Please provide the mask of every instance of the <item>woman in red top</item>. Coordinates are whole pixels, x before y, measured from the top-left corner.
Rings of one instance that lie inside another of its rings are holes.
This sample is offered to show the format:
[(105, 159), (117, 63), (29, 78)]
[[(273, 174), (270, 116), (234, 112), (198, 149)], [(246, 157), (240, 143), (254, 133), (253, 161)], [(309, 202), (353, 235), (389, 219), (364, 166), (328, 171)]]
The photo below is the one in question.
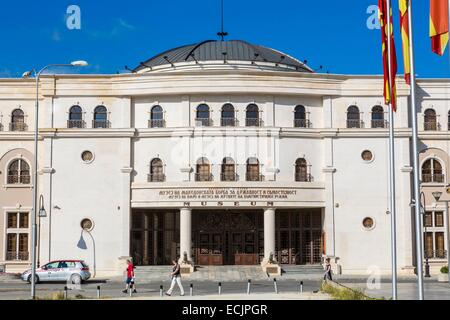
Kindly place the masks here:
[(133, 289), (133, 293), (137, 293), (135, 286), (134, 275), (134, 266), (131, 261), (132, 260), (127, 260), (127, 267), (126, 271), (127, 275), (126, 280), (126, 289), (121, 292), (126, 293), (131, 289), (132, 287)]

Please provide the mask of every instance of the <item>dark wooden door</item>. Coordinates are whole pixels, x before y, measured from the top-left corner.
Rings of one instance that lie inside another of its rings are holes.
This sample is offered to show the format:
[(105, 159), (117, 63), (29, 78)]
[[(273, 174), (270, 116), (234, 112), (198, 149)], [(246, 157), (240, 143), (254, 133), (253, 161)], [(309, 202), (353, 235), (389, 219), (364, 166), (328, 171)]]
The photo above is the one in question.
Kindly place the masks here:
[(207, 212), (197, 213), (193, 215), (194, 237), (194, 242), (196, 257), (196, 263), (200, 265), (256, 265), (263, 256), (263, 219), (262, 212), (244, 212), (240, 211), (232, 212), (217, 211), (215, 212)]
[(321, 213), (320, 210), (315, 210), (300, 212), (292, 212), (280, 210), (277, 214), (276, 219), (276, 258), (280, 264), (317, 264), (321, 262), (323, 247), (323, 237)]
[(229, 248), (229, 252), (231, 253), (228, 258), (229, 264), (238, 265), (256, 265), (258, 262), (258, 255), (256, 233), (254, 232), (233, 232), (227, 238), (231, 242), (227, 244)]
[(211, 232), (212, 233), (199, 233), (198, 236), (196, 248), (197, 252), (197, 263), (200, 265), (223, 265), (223, 234)]

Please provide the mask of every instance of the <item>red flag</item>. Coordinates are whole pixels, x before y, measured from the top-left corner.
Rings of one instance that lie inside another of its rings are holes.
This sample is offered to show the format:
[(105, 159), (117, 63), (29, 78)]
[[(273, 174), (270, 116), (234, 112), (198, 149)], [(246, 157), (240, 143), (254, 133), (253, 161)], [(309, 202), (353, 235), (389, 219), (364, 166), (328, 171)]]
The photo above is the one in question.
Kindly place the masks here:
[(442, 56), (444, 54), (449, 38), (449, 15), (448, 0), (430, 0), (430, 34), (432, 45), (432, 51), (437, 54)]
[[(386, 0), (379, 0), (379, 17), (381, 29), (382, 39), (382, 55), (383, 59), (384, 79), (384, 96), (386, 105), (391, 105), (394, 111), (396, 111), (396, 86), (395, 82), (397, 71), (397, 61), (396, 56), (395, 43), (393, 33), (392, 13), (392, 9), (387, 7)], [(389, 12), (389, 20), (391, 33), (388, 36), (388, 10)], [(388, 41), (390, 41), (391, 47), (390, 54), (390, 58), (388, 55)], [(391, 63), (392, 74), (390, 74), (389, 65), (389, 60)]]

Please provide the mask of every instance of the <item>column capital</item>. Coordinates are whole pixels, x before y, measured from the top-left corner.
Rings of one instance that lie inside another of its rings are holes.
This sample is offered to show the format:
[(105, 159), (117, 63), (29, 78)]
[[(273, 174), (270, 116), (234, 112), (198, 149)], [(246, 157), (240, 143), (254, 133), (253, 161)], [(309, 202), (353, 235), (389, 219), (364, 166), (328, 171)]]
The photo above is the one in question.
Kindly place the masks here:
[(266, 207), (265, 209), (264, 207), (264, 212), (271, 211), (275, 212), (277, 209), (278, 208), (272, 207)]

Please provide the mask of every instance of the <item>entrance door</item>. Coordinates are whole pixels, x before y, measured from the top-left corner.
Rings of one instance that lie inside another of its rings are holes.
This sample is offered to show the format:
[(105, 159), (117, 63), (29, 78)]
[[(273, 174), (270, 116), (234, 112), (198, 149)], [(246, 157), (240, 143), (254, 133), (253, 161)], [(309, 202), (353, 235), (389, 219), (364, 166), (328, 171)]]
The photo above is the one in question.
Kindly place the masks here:
[(263, 224), (262, 216), (260, 212), (236, 212), (218, 211), (220, 212), (206, 213), (196, 212), (193, 217), (194, 237), (194, 241), (196, 258), (196, 263), (200, 265), (256, 265), (263, 254), (263, 237), (259, 236), (263, 234), (262, 224)]
[(223, 265), (223, 233), (212, 233), (199, 233), (197, 242), (198, 244), (196, 249), (197, 253), (197, 263), (200, 265)]
[(276, 216), (276, 258), (279, 263), (284, 264), (320, 264), (323, 250), (322, 223), (321, 214), (320, 210), (299, 211), (295, 212), (280, 210)]
[(133, 212), (132, 217), (132, 228), (130, 234), (130, 253), (136, 265), (170, 265), (172, 260), (179, 256), (179, 212), (146, 211), (142, 212)]
[(302, 236), (301, 243), (302, 249), (301, 260), (302, 264), (317, 264), (321, 263), (323, 243), (322, 245), (322, 230), (321, 217), (320, 212), (310, 212), (302, 215), (302, 228), (301, 232)]
[(254, 232), (231, 232), (229, 237), (226, 238), (232, 243), (228, 243), (227, 247), (231, 248), (231, 254), (228, 258), (229, 264), (236, 265), (256, 265), (258, 261), (257, 246), (257, 240)]

